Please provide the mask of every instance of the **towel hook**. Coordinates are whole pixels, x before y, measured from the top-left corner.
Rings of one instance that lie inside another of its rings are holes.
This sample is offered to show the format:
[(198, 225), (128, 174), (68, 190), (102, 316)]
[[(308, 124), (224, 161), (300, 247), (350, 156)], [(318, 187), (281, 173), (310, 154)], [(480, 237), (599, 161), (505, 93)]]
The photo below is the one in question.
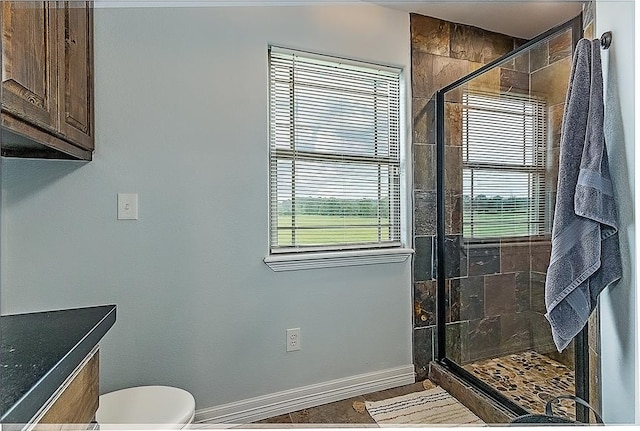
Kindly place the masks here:
[(601, 46), (603, 49), (607, 49), (610, 47), (612, 40), (612, 32), (610, 31), (606, 31), (608, 32), (603, 33), (601, 37), (600, 38), (600, 42)]

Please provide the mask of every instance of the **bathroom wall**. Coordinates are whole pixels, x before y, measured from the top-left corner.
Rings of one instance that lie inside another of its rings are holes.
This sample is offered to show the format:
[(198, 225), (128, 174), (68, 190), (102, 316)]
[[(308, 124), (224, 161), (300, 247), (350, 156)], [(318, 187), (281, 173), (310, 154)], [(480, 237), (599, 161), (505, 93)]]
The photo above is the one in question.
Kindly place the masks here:
[[(414, 362), (418, 379), (427, 378), (428, 364), (433, 357), (433, 347), (435, 340), (435, 325), (436, 289), (434, 265), (436, 222), (436, 205), (435, 116), (433, 96), (436, 90), (443, 87), (519, 46), (524, 41), (474, 27), (453, 23), (421, 15), (411, 14), (411, 37), (413, 116), (414, 202), (414, 246), (415, 250), (413, 274), (414, 284)], [(461, 210), (461, 197), (449, 195), (447, 199), (448, 208), (447, 213), (452, 215), (451, 220), (447, 220), (447, 234), (459, 237), (461, 227), (457, 218)], [(470, 310), (454, 310), (449, 320), (459, 321), (459, 312), (463, 314)], [(450, 326), (451, 330), (457, 331), (460, 327)], [(497, 78), (507, 80), (506, 76)]]
[[(268, 403), (270, 394), (280, 394), (279, 407), (287, 408), (289, 402), (323, 402), (329, 396), (349, 396), (354, 375), (360, 391), (374, 389), (365, 385), (395, 385), (413, 381), (411, 349), (411, 285), (410, 262), (275, 273), (262, 262), (268, 251), (268, 91), (267, 46), (271, 44), (410, 68), (408, 13), (366, 4), (354, 6), (282, 7), (100, 8), (95, 10), (96, 153), (93, 162), (2, 159), (2, 312), (9, 313), (113, 303), (118, 305), (116, 324), (101, 343), (102, 392), (133, 385), (164, 384), (182, 387), (194, 393), (198, 409), (227, 405), (233, 411)], [(139, 221), (116, 221), (116, 193), (139, 193)], [(301, 351), (285, 352), (285, 329), (301, 327)]]
[(606, 424), (640, 424), (640, 366), (638, 356), (638, 313), (640, 309), (637, 276), (637, 245), (636, 241), (638, 206), (638, 193), (636, 173), (640, 168), (637, 149), (637, 134), (636, 130), (638, 94), (637, 73), (638, 38), (636, 26), (638, 15), (637, 4), (630, 0), (595, 0), (595, 38), (609, 30), (613, 35), (612, 46), (602, 53), (605, 101), (605, 136), (612, 173), (612, 181), (618, 209), (620, 246), (623, 259), (623, 275), (619, 282), (603, 291), (600, 297), (600, 347), (602, 398), (602, 413)]

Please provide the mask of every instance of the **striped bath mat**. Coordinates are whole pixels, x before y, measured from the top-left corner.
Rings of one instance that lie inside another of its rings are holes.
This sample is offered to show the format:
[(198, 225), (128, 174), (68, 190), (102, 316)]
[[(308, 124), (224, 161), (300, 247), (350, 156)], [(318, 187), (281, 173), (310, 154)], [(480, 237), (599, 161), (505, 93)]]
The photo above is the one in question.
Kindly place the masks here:
[(484, 422), (442, 388), (438, 387), (432, 389), (376, 402), (365, 401), (366, 409), (378, 425), (417, 424), (442, 424), (457, 425), (484, 424)]

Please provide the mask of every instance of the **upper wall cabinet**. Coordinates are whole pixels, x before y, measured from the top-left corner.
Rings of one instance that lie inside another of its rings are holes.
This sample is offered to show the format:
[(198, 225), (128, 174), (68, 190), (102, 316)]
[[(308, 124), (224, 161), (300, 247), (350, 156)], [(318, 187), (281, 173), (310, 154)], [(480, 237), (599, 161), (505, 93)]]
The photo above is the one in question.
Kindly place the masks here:
[(12, 1), (2, 1), (2, 156), (14, 157), (67, 158), (86, 160), (91, 160), (94, 147), (93, 69), (93, 2), (45, 1), (36, 2)]

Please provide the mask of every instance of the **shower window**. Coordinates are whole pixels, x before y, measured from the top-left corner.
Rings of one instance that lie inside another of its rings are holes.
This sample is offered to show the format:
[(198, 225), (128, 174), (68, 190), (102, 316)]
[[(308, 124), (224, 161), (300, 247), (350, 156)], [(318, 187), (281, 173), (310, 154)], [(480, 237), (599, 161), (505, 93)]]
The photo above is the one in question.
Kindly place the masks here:
[(549, 232), (549, 221), (545, 190), (546, 162), (546, 103), (529, 95), (485, 93), (466, 89), (462, 96), (463, 208), (463, 235), (466, 240), (544, 235)]

